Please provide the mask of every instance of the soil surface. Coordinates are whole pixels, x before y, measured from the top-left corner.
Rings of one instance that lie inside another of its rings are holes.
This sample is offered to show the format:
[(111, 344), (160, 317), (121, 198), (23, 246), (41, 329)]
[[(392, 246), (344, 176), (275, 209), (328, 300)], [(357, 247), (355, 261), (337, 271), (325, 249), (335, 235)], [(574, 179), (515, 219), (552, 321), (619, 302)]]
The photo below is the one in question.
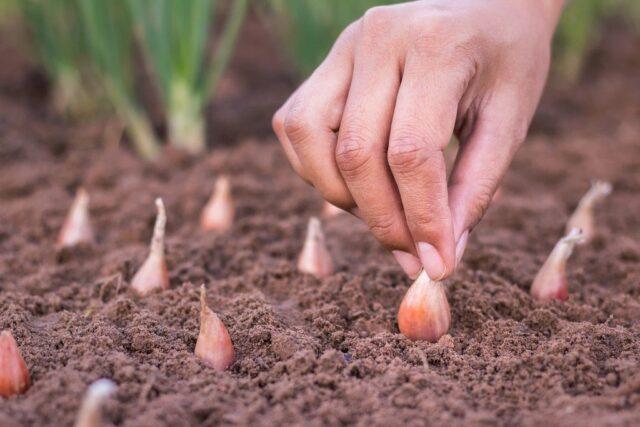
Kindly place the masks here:
[[(640, 57), (640, 39), (622, 30), (609, 31), (592, 58), (583, 81), (573, 88), (551, 83), (527, 143), (518, 154), (502, 188), (501, 195), (472, 234), (462, 267), (446, 285), (452, 312), (451, 332), (436, 344), (407, 341), (397, 330), (395, 311), (410, 282), (356, 219), (344, 214), (323, 222), (339, 272), (323, 281), (298, 273), (294, 268), (308, 218), (321, 212), (321, 199), (295, 176), (269, 130), (268, 116), (293, 87), (293, 81), (255, 21), (245, 29), (239, 54), (210, 112), (214, 150), (198, 160), (168, 151), (159, 164), (143, 164), (97, 123), (71, 123), (58, 118), (47, 106), (47, 84), (41, 71), (23, 55), (15, 38), (0, 36), (0, 282), (0, 329), (12, 329), (34, 380), (26, 394), (0, 402), (0, 426), (71, 426), (87, 385), (99, 378), (112, 378), (119, 387), (105, 407), (105, 425), (132, 426), (257, 425), (578, 425), (640, 425)], [(593, 178), (610, 180), (616, 190), (597, 210), (598, 235), (591, 245), (579, 247), (569, 263), (570, 297), (565, 303), (538, 304), (527, 294), (532, 278), (563, 230), (566, 220)], [(129, 281), (146, 256), (155, 214), (154, 197), (163, 196), (168, 211), (167, 248), (171, 288), (140, 300), (129, 290)], [(199, 320), (198, 286), (206, 283), (209, 304), (229, 327), (238, 359), (228, 372), (219, 373), (205, 366), (193, 355)], [(88, 188), (98, 242), (68, 250), (57, 250), (54, 243), (77, 186)], [(198, 227), (198, 215), (220, 173), (230, 175), (238, 208), (235, 227), (226, 234), (205, 234)]]

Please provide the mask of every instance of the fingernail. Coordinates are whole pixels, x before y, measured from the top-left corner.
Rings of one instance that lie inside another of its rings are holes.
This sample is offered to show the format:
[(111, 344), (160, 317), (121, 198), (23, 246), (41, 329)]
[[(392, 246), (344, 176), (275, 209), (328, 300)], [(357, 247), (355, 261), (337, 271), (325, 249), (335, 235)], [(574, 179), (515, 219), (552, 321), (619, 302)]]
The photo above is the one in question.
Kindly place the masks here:
[(456, 245), (455, 253), (456, 259), (456, 267), (458, 266), (462, 258), (465, 251), (468, 239), (469, 234), (469, 230), (465, 230), (460, 237)]
[(426, 272), (432, 280), (437, 281), (441, 280), (446, 275), (446, 267), (440, 255), (434, 246), (425, 242), (419, 242), (417, 245), (419, 256)]
[(422, 268), (422, 264), (420, 263), (419, 259), (409, 253), (402, 251), (398, 250), (394, 250), (392, 253), (398, 263), (409, 277), (412, 279), (416, 279), (418, 276)]

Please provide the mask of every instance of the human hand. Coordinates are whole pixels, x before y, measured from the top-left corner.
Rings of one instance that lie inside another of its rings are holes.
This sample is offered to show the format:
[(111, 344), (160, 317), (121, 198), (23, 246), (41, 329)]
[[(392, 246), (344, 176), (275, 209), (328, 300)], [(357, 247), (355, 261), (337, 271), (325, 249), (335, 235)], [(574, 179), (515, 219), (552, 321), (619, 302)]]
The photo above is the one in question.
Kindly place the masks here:
[[(423, 266), (432, 279), (440, 280), (451, 274), (464, 251), (469, 231), (480, 221), (513, 156), (524, 139), (541, 94), (549, 67), (551, 39), (562, 8), (562, 0), (422, 0), (402, 4), (372, 8), (343, 32), (324, 61), (274, 115), (273, 127), (293, 167), (300, 176), (315, 187), (327, 201), (346, 210), (355, 208), (378, 240), (391, 251), (409, 276), (415, 277)], [(462, 143), (448, 182), (448, 186), (443, 151), (454, 133)]]

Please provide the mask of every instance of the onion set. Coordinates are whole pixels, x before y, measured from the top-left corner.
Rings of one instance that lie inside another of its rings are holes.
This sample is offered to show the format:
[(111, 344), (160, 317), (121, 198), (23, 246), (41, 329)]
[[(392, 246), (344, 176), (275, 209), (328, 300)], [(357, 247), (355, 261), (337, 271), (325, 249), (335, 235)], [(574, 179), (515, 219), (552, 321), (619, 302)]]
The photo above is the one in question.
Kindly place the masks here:
[(201, 214), (200, 221), (201, 226), (204, 230), (211, 231), (225, 231), (231, 228), (233, 224), (235, 213), (235, 207), (231, 192), (231, 185), (228, 177), (224, 176), (220, 176), (216, 181), (214, 190), (209, 200), (203, 209)]
[(570, 233), (572, 229), (578, 229), (582, 230), (583, 236), (583, 243), (587, 243), (591, 241), (595, 234), (594, 206), (612, 192), (612, 187), (610, 183), (601, 181), (594, 181), (590, 188), (581, 199), (573, 214), (572, 214), (567, 223), (565, 232)]
[(204, 284), (200, 287), (200, 329), (195, 348), (195, 355), (207, 365), (212, 368), (221, 371), (226, 370), (235, 361), (235, 352), (231, 338), (227, 329), (219, 318), (206, 304), (206, 290)]
[(157, 215), (150, 247), (150, 251), (148, 256), (140, 268), (134, 276), (131, 283), (132, 288), (139, 296), (143, 297), (157, 289), (167, 289), (169, 286), (168, 272), (165, 260), (164, 248), (164, 244), (166, 221), (166, 214), (164, 205), (162, 199), (158, 198), (155, 202), (158, 211)]
[(559, 240), (546, 260), (534, 279), (530, 291), (532, 297), (537, 300), (543, 301), (558, 300), (563, 301), (568, 298), (568, 283), (566, 275), (566, 264), (574, 249), (576, 244), (580, 243), (583, 239), (582, 231), (574, 228), (571, 232)]
[(334, 266), (332, 258), (327, 248), (324, 234), (322, 230), (320, 219), (313, 217), (308, 221), (307, 233), (303, 248), (299, 257), (297, 266), (299, 271), (304, 273), (311, 274), (318, 278), (326, 277), (334, 273)]
[(62, 228), (58, 237), (58, 245), (62, 247), (70, 247), (82, 243), (88, 243), (94, 241), (94, 234), (89, 215), (89, 195), (85, 189), (79, 188)]
[(443, 285), (439, 282), (431, 280), (424, 269), (405, 294), (398, 311), (397, 319), (400, 332), (411, 340), (426, 340), (433, 343), (438, 341), (440, 337), (447, 333), (451, 322), (450, 308)]
[(4, 330), (0, 335), (0, 396), (6, 398), (23, 393), (29, 388), (31, 381), (29, 372), (16, 342), (10, 330)]
[(107, 379), (99, 379), (91, 384), (88, 389), (75, 422), (74, 427), (102, 427), (102, 406), (104, 402), (118, 387), (111, 381)]

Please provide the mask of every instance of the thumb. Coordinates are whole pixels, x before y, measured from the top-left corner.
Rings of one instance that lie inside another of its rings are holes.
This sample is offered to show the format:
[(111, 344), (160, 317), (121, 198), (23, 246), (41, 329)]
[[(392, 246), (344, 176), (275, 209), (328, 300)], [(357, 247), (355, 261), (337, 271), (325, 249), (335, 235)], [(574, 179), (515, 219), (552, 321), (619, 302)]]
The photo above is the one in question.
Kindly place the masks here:
[(519, 115), (511, 103), (505, 102), (491, 105), (480, 114), (471, 135), (461, 146), (449, 180), (449, 202), (452, 215), (454, 237), (456, 244), (456, 264), (458, 263), (464, 251), (468, 234), (481, 220), (489, 206), (495, 193), (515, 154), (526, 136), (530, 118)]

